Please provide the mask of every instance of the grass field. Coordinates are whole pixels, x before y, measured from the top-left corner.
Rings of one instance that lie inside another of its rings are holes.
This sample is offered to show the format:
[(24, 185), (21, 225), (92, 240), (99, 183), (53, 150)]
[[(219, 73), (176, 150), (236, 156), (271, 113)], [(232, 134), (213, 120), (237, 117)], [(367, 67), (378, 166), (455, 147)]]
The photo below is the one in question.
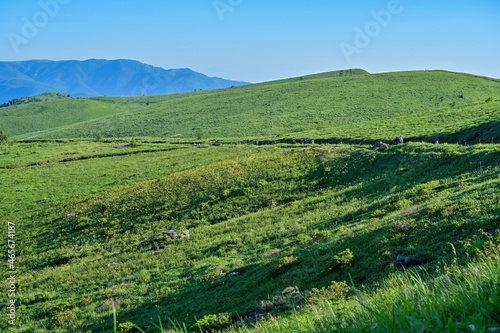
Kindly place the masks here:
[[(474, 332), (493, 332), (500, 327), (499, 289), (500, 219), (499, 89), (495, 80), (445, 72), (394, 73), (374, 75), (355, 70), (350, 77), (337, 72), (225, 90), (155, 98), (74, 100), (63, 97), (0, 109), (0, 126), (13, 140), (0, 146), (0, 215), (6, 240), (9, 221), (15, 224), (16, 306), (17, 329), (13, 330), (4, 319), (0, 324), (0, 330), (8, 332), (212, 332), (222, 329), (232, 332)], [(398, 255), (418, 259), (419, 266), (403, 271), (394, 265)], [(266, 109), (282, 110), (269, 131)], [(388, 140), (391, 146), (377, 150), (369, 149), (375, 140)], [(42, 106), (48, 107), (39, 122), (28, 118)], [(202, 120), (192, 116), (203, 105), (208, 113)], [(393, 136), (405, 135), (404, 145), (392, 145)], [(315, 139), (315, 144), (299, 144), (300, 138)], [(0, 301), (6, 305), (12, 298), (1, 292)], [(69, 109), (80, 102), (82, 115)], [(2, 278), (0, 289), (9, 290), (9, 282)], [(182, 133), (182, 138), (166, 138), (175, 132)], [(1, 242), (0, 251), (7, 253), (7, 242)], [(456, 144), (465, 137), (470, 145)], [(172, 125), (176, 131), (162, 132)], [(438, 137), (442, 144), (430, 144)]]
[(13, 139), (93, 137), (99, 134), (105, 137), (175, 137), (209, 139), (256, 139), (280, 135), (288, 137), (331, 138), (336, 142), (352, 140), (368, 142), (379, 139), (392, 140), (401, 131), (416, 139), (432, 139), (440, 137), (444, 140), (454, 140), (461, 133), (483, 141), (499, 141), (498, 132), (483, 134), (481, 129), (473, 130), (479, 125), (498, 127), (498, 113), (500, 98), (500, 84), (498, 80), (440, 71), (391, 73), (370, 75), (361, 71), (354, 71), (352, 76), (340, 76), (337, 72), (221, 90), (164, 96), (133, 98), (99, 98), (88, 100), (61, 99), (27, 104), (0, 109), (0, 127)]

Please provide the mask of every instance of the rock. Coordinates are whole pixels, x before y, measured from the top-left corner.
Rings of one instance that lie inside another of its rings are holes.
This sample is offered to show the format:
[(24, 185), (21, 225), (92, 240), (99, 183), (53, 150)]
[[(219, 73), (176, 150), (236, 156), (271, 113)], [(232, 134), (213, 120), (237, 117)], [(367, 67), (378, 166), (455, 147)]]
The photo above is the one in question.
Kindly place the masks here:
[(251, 312), (248, 316), (250, 319), (257, 320), (265, 315), (262, 311), (260, 306), (258, 306), (255, 310)]
[(164, 235), (168, 235), (172, 240), (176, 239), (178, 237), (177, 230), (175, 230), (171, 229), (173, 230), (168, 230), (163, 232)]
[(76, 213), (72, 212), (74, 213), (70, 213), (66, 215), (66, 218), (72, 218), (76, 217)]
[(395, 267), (399, 269), (403, 269), (410, 268), (414, 266), (416, 266), (424, 264), (422, 260), (411, 257), (397, 256), (397, 257), (394, 263)]
[(390, 146), (390, 145), (381, 141), (376, 142), (370, 149), (372, 150), (379, 149), (384, 149)]
[(190, 239), (190, 234), (188, 230), (187, 230), (183, 232), (182, 233), (180, 237), (182, 239), (187, 238), (185, 239)]
[(233, 272), (226, 274), (227, 275), (221, 277), (221, 279), (224, 279), (237, 277), (241, 275), (241, 273), (239, 272)]

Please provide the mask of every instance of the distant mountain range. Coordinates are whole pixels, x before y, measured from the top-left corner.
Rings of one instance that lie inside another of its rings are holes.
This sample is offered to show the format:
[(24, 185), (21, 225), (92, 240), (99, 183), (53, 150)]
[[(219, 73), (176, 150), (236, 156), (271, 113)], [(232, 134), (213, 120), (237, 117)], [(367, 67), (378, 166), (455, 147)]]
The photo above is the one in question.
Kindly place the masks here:
[(13, 99), (33, 96), (49, 92), (54, 92), (75, 97), (84, 97), (107, 96), (123, 97), (180, 93), (198, 90), (206, 90), (224, 88), (249, 84), (246, 82), (234, 81), (207, 76), (189, 69), (165, 69), (130, 60), (102, 60), (92, 59), (79, 62), (75, 60), (63, 61), (37, 60), (13, 62), (0, 62), (0, 103), (5, 103)]

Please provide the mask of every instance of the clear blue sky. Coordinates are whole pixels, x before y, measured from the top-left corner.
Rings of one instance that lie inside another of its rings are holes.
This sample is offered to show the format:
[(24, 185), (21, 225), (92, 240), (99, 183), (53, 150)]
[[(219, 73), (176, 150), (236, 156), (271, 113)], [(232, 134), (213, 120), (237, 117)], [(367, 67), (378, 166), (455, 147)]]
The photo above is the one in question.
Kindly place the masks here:
[(496, 0), (370, 0), (266, 0), (133, 0), (1, 0), (0, 5), (0, 61), (39, 59), (61, 60), (98, 58), (103, 59), (132, 59), (164, 68), (190, 68), (208, 75), (253, 82), (258, 82), (347, 68), (363, 68), (373, 73), (380, 72), (422, 69), (443, 69), (500, 78), (500, 1)]

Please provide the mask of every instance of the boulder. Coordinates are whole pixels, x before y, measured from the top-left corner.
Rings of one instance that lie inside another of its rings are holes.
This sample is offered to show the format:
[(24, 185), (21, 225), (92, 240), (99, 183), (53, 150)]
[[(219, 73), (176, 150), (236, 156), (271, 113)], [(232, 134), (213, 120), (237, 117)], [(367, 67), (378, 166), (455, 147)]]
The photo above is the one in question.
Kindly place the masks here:
[(390, 146), (390, 145), (381, 141), (376, 142), (370, 149), (372, 150), (379, 149), (384, 149)]
[(171, 229), (173, 230), (168, 230), (163, 232), (163, 235), (167, 235), (168, 236), (173, 240), (177, 238), (178, 237), (177, 230), (175, 230)]
[(425, 263), (421, 260), (416, 258), (410, 257), (401, 256), (397, 256), (395, 261), (394, 264), (396, 268), (401, 269), (405, 269), (424, 264)]
[(221, 277), (221, 279), (224, 279), (237, 277), (241, 275), (241, 273), (239, 272), (233, 272), (226, 274), (227, 275)]

